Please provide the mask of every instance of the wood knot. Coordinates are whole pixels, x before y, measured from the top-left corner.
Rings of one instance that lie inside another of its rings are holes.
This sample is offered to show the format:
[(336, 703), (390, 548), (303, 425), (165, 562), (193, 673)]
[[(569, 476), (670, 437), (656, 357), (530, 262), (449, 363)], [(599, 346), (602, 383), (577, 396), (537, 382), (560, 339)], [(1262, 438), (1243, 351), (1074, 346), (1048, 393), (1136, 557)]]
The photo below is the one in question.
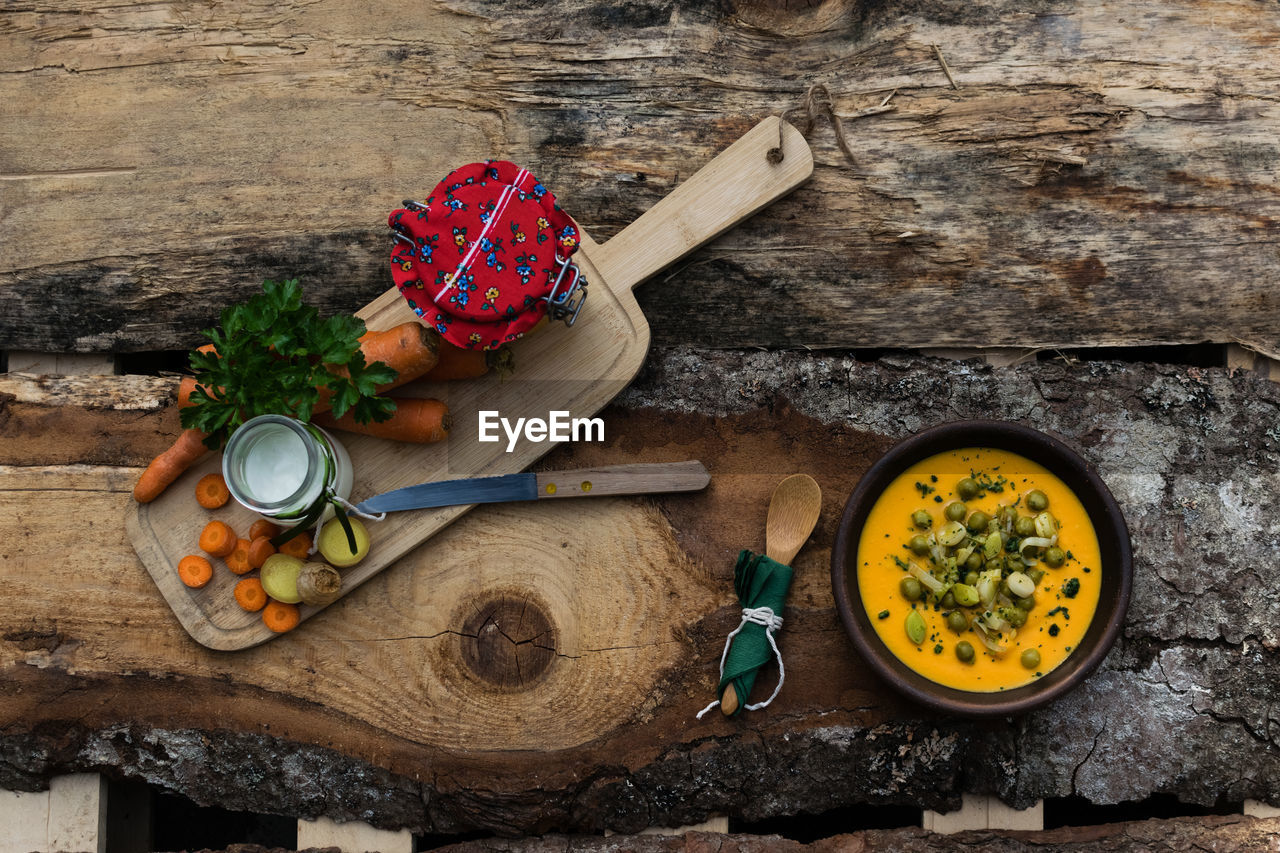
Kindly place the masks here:
[(545, 604), (528, 591), (487, 591), (474, 603), (464, 621), (460, 635), (461, 657), (467, 668), (489, 684), (502, 690), (515, 691), (527, 689), (543, 678), (557, 657), (557, 632)]

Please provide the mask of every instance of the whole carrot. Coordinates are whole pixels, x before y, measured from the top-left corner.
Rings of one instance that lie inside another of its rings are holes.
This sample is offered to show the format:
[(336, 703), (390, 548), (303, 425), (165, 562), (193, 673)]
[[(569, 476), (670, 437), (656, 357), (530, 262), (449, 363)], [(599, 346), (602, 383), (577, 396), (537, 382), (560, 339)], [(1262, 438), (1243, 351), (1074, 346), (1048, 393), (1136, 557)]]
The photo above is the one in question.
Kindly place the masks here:
[(452, 420), (447, 405), (440, 400), (427, 398), (393, 398), (397, 408), (388, 420), (364, 424), (356, 422), (350, 412), (336, 419), (329, 413), (318, 415), (314, 421), (321, 426), (354, 432), (381, 438), (414, 443), (435, 443), (448, 437)]
[[(419, 378), (432, 369), (438, 361), (441, 338), (436, 331), (414, 321), (410, 321), (383, 331), (369, 331), (360, 337), (360, 348), (367, 363), (383, 362), (397, 371), (396, 379), (390, 383), (378, 386), (378, 392), (386, 391)], [(339, 368), (335, 373), (346, 374), (345, 368)]]
[(174, 481), (209, 449), (203, 444), (204, 433), (198, 430), (187, 429), (180, 434), (172, 446), (154, 459), (143, 473), (134, 489), (134, 498), (140, 503), (147, 503), (154, 500)]
[[(437, 364), (439, 347), (442, 342), (436, 332), (416, 322), (408, 322), (384, 331), (366, 332), (360, 339), (360, 347), (367, 364), (381, 360), (398, 372), (393, 382), (378, 386), (378, 392), (389, 390), (421, 377)], [(178, 402), (180, 407), (189, 407), (191, 394), (197, 386), (195, 377), (185, 376), (180, 381), (178, 389)], [(316, 413), (329, 409), (327, 389), (321, 389), (321, 398), (315, 409)], [(205, 345), (201, 351), (212, 351), (212, 345)], [(346, 374), (345, 368), (339, 368), (335, 373)], [(469, 352), (455, 347), (460, 352)]]
[(501, 376), (513, 371), (513, 360), (510, 350), (504, 347), (497, 350), (473, 350), (461, 348), (441, 339), (438, 350), (438, 359), (436, 365), (421, 377), (427, 381), (448, 381), (477, 378), (486, 374), (495, 368)]

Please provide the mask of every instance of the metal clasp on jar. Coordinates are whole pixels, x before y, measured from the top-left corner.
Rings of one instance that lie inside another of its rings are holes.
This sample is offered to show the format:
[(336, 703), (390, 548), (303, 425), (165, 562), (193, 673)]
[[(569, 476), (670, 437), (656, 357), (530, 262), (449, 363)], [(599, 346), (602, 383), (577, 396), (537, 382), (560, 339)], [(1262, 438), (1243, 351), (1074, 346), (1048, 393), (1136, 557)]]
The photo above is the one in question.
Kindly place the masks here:
[[(583, 306), (586, 296), (586, 281), (582, 277), (578, 267), (567, 258), (562, 258), (557, 254), (556, 259), (561, 265), (551, 291), (542, 299), (546, 302), (548, 315), (553, 320), (563, 320), (567, 326), (572, 326)], [(571, 272), (572, 278), (567, 284), (565, 280)]]

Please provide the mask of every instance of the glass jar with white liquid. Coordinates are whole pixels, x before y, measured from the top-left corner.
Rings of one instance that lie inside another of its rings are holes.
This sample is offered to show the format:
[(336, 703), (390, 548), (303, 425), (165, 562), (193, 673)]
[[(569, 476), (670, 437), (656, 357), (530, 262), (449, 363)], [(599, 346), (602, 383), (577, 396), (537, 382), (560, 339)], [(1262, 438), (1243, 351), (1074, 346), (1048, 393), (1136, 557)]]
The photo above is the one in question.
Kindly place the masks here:
[[(351, 461), (343, 445), (316, 425), (269, 413), (253, 418), (235, 430), (224, 449), (223, 472), (230, 493), (240, 504), (270, 520), (294, 526), (303, 521), (323, 521), (332, 514), (335, 497), (344, 502), (349, 498), (353, 480)], [(323, 515), (316, 514), (323, 505)]]

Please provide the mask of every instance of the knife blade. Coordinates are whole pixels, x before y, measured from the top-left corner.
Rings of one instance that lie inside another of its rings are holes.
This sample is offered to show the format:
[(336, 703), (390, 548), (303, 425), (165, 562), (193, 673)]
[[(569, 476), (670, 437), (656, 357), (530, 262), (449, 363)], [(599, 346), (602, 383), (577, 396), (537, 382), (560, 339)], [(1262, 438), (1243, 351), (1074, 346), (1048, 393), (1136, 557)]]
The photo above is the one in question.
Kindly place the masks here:
[(471, 504), (592, 496), (608, 496), (701, 490), (710, 482), (710, 475), (700, 461), (670, 463), (644, 463), (549, 472), (531, 472), (431, 482), (392, 490), (362, 501), (356, 508), (359, 512), (376, 513)]

